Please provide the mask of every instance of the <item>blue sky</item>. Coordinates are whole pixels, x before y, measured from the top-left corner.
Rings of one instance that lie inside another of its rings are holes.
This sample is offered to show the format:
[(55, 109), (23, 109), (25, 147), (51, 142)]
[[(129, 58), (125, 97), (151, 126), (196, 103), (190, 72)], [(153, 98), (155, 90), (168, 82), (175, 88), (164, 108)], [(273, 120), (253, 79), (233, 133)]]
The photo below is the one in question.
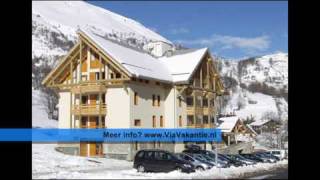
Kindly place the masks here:
[(258, 2), (241, 2), (189, 1), (174, 2), (166, 1), (140, 1), (130, 2), (123, 1), (119, 2), (113, 1), (90, 2), (90, 3), (107, 9), (138, 21), (147, 27), (155, 31), (173, 42), (183, 44), (188, 47), (194, 48), (209, 47), (214, 54), (229, 58), (239, 58), (262, 55), (272, 53), (279, 51), (284, 52), (288, 52), (288, 4), (286, 1), (278, 2), (274, 1)]

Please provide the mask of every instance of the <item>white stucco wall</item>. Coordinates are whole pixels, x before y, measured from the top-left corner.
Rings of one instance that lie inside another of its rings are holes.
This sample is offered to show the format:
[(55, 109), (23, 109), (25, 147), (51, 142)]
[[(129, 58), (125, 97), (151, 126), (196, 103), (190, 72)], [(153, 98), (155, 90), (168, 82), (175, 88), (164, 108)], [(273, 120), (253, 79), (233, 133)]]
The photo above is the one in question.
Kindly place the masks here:
[(107, 112), (105, 125), (109, 128), (129, 128), (130, 122), (130, 107), (129, 90), (128, 88), (118, 87), (116, 88), (108, 88), (106, 94), (105, 99), (106, 97)]
[(70, 99), (71, 93), (69, 92), (59, 92), (59, 97), (60, 95), (58, 107), (59, 107), (59, 116), (58, 127), (61, 128), (70, 128)]
[[(165, 108), (166, 104), (164, 103), (168, 93), (166, 91), (163, 86), (156, 85), (152, 84), (151, 83), (147, 84), (142, 83), (141, 85), (139, 84), (131, 84), (129, 85), (130, 89), (130, 93), (131, 115), (131, 127), (134, 127), (134, 120), (136, 119), (140, 119), (141, 121), (141, 127), (148, 128), (152, 128), (152, 117), (156, 115), (156, 127), (160, 127), (160, 116), (163, 116), (164, 126), (165, 127), (167, 126), (166, 125), (170, 119), (167, 119), (165, 115)], [(134, 92), (137, 92), (139, 97), (138, 98), (138, 104), (134, 106)], [(152, 106), (152, 95), (156, 95), (156, 106)], [(160, 95), (160, 106), (157, 106), (157, 96)]]

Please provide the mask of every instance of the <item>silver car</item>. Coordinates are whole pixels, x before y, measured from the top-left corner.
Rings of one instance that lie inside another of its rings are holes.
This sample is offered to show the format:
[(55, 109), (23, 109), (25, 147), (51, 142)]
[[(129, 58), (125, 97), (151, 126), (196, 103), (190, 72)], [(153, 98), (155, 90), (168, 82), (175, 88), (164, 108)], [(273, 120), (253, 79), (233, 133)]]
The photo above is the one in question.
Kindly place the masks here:
[(178, 158), (185, 160), (189, 162), (196, 167), (196, 170), (200, 170), (201, 171), (212, 168), (212, 166), (202, 161), (201, 160), (191, 156), (191, 155), (183, 153), (178, 153), (176, 154)]

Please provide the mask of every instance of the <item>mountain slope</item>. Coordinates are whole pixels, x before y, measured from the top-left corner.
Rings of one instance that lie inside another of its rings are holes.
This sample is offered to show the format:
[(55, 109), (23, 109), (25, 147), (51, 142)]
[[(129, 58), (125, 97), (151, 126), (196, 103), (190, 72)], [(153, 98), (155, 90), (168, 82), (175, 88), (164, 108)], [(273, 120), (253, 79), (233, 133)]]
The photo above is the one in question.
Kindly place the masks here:
[(240, 118), (253, 118), (256, 120), (260, 120), (271, 114), (278, 119), (284, 120), (288, 118), (288, 105), (287, 101), (288, 91), (288, 54), (280, 52), (259, 57), (253, 57), (248, 59), (237, 61), (230, 61), (220, 57), (216, 57), (219, 69), (226, 88), (230, 90), (231, 94), (230, 96), (224, 98), (225, 100), (222, 110), (225, 113), (235, 112)]

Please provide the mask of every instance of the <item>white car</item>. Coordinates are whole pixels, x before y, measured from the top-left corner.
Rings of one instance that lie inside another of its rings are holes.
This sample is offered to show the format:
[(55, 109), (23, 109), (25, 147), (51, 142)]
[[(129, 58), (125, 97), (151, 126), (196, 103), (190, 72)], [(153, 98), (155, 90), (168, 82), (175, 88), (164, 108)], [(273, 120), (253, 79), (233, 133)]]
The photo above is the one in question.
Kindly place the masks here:
[(270, 150), (270, 151), (272, 155), (276, 156), (281, 160), (285, 158), (286, 154), (285, 150)]

